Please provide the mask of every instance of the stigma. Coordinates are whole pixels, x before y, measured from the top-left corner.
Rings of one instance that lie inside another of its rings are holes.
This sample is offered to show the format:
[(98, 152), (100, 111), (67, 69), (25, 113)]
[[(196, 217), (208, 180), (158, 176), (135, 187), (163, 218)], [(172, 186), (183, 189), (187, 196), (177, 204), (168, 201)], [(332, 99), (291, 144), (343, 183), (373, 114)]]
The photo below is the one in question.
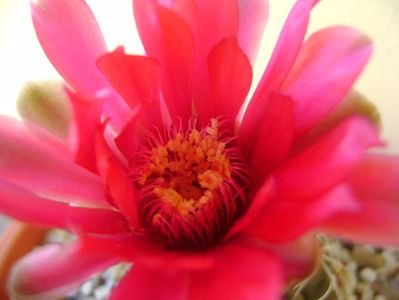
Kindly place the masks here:
[(163, 134), (159, 131), (152, 132), (137, 156), (132, 171), (134, 183), (139, 191), (138, 206), (142, 224), (149, 234), (167, 246), (173, 248), (195, 249), (208, 247), (223, 237), (229, 227), (246, 206), (246, 198), (245, 194), (249, 176), (245, 162), (238, 149), (234, 144), (234, 137), (229, 131), (220, 129), (224, 126), (216, 119), (212, 119), (207, 126), (198, 129), (195, 121), (191, 122), (185, 132), (179, 127), (169, 126), (165, 129)]

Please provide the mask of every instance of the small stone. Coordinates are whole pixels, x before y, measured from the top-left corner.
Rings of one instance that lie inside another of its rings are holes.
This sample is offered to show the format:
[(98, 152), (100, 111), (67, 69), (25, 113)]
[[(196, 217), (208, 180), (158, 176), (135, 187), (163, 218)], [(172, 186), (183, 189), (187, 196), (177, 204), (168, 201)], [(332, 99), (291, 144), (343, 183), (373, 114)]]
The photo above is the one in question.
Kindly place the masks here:
[(364, 245), (357, 245), (353, 248), (352, 255), (353, 259), (357, 262), (360, 267), (376, 267), (377, 265), (375, 257), (375, 250), (372, 246)]
[(98, 275), (97, 275), (82, 285), (80, 289), (80, 293), (84, 295), (84, 296), (88, 296), (93, 295), (94, 291), (94, 290), (101, 282), (101, 277)]
[(381, 289), (379, 293), (377, 293), (383, 295), (389, 300), (394, 300), (399, 299), (399, 291), (393, 287), (391, 282), (390, 281), (386, 281), (381, 287)]
[(360, 278), (364, 281), (368, 283), (372, 283), (377, 279), (378, 275), (376, 271), (368, 267), (361, 269), (360, 273), (359, 274)]
[(358, 282), (358, 280), (356, 274), (356, 267), (353, 267), (354, 264), (349, 264), (346, 268), (346, 270), (344, 278), (344, 290), (345, 290), (347, 294), (352, 294), (354, 291)]
[(383, 258), (384, 262), (383, 271), (386, 273), (390, 273), (399, 267), (397, 266), (399, 266), (397, 257), (396, 257), (394, 252), (389, 250), (384, 250), (383, 252), (382, 250), (381, 257)]
[(130, 264), (122, 263), (117, 265), (116, 265), (106, 270), (102, 275), (102, 276), (104, 280), (104, 285), (111, 287), (115, 286), (123, 277), (129, 269), (130, 268)]
[(109, 295), (110, 295), (111, 287), (103, 285), (98, 287), (97, 287), (94, 292), (95, 298), (97, 300), (104, 300), (108, 299)]
[(373, 300), (373, 291), (371, 286), (369, 285), (362, 285), (361, 290), (361, 296), (360, 300)]
[(73, 235), (66, 231), (57, 229), (52, 229), (54, 230), (50, 230), (46, 236), (45, 239), (44, 243), (47, 244), (51, 244), (55, 243), (60, 244), (66, 244), (71, 241), (75, 239), (74, 235)]
[(329, 254), (331, 256), (335, 258), (340, 258), (342, 255), (342, 249), (339, 243), (332, 243), (330, 244), (326, 244), (323, 249), (324, 252)]
[(94, 286), (93, 280), (92, 282), (91, 280), (87, 282), (82, 285), (80, 289), (80, 293), (84, 295), (84, 296), (88, 296), (92, 294)]
[(346, 268), (348, 272), (351, 272), (356, 273), (358, 268), (358, 264), (354, 261), (351, 261), (347, 263)]

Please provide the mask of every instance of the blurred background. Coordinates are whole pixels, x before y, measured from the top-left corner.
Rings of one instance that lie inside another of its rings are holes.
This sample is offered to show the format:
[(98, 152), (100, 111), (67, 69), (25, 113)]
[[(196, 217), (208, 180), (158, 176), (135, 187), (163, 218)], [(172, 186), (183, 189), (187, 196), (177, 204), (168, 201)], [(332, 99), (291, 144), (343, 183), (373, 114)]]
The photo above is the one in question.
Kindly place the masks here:
[[(374, 41), (375, 51), (369, 64), (356, 85), (357, 89), (376, 104), (381, 113), (383, 120), (383, 136), (389, 143), (389, 151), (399, 152), (399, 128), (398, 124), (399, 114), (399, 0), (322, 0), (313, 12), (309, 33), (324, 27), (334, 25), (348, 25), (353, 26), (367, 35)], [(29, 7), (29, 0), (0, 0), (0, 114), (16, 116), (15, 101), (22, 85), (29, 80), (50, 79), (59, 77), (46, 58), (37, 41), (31, 22)], [(87, 0), (98, 19), (110, 50), (123, 43), (130, 53), (143, 53), (134, 24), (132, 15), (131, 0), (106, 1), (102, 0)], [(270, 0), (270, 17), (258, 59), (258, 64), (255, 71), (255, 79), (259, 78), (269, 58), (283, 22), (295, 0)], [(0, 232), (4, 227), (7, 219), (0, 217)]]

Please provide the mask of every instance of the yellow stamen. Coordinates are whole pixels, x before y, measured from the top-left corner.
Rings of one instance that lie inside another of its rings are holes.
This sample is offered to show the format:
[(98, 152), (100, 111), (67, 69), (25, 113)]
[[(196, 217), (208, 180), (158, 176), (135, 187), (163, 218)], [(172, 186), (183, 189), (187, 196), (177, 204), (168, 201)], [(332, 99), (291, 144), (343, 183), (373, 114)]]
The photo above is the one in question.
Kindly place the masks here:
[[(177, 133), (174, 138), (168, 141), (164, 145), (160, 145), (151, 149), (151, 154), (146, 165), (143, 166), (141, 174), (138, 181), (141, 186), (146, 185), (150, 180), (157, 185), (153, 190), (157, 197), (172, 207), (182, 216), (187, 217), (192, 216), (213, 198), (214, 193), (223, 182), (223, 181), (231, 178), (231, 166), (230, 161), (225, 152), (226, 144), (218, 140), (219, 130), (219, 124), (216, 119), (212, 119), (210, 125), (202, 130), (192, 129), (190, 133), (185, 136), (181, 133)], [(160, 216), (155, 214), (152, 222), (157, 222)]]

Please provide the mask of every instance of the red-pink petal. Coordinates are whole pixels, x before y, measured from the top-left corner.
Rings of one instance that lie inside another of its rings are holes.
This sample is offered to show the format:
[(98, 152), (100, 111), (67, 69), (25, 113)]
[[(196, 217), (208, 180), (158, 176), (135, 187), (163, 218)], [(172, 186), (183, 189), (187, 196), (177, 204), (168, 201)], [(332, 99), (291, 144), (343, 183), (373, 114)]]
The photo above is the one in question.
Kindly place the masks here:
[[(187, 23), (194, 37), (194, 41), (197, 52), (197, 58), (201, 57), (203, 61), (206, 58), (211, 48), (212, 48), (224, 38), (233, 37), (237, 36), (239, 23), (239, 8), (236, 0), (192, 0), (188, 1), (184, 0), (155, 0), (155, 1), (172, 10)], [(242, 18), (249, 16), (249, 12), (243, 12)]]
[(232, 121), (235, 119), (243, 103), (250, 88), (252, 79), (252, 70), (248, 59), (239, 47), (235, 38), (229, 38), (223, 40), (211, 50), (208, 60), (210, 79), (214, 100), (215, 116), (227, 116)]
[(348, 172), (361, 158), (365, 150), (380, 143), (377, 130), (367, 120), (360, 117), (351, 117), (340, 124), (304, 151), (289, 160), (274, 173), (276, 182), (276, 192), (279, 198), (294, 200), (295, 199), (304, 199), (316, 196), (326, 191), (341, 181), (346, 177)]
[(138, 150), (144, 137), (145, 131), (149, 129), (150, 125), (144, 118), (141, 112), (138, 112), (130, 121), (125, 124), (125, 126), (115, 140), (115, 144), (129, 162), (132, 158), (132, 157)]
[(55, 299), (63, 296), (74, 288), (88, 279), (89, 276), (110, 266), (118, 262), (115, 258), (107, 254), (96, 251), (88, 252), (80, 241), (64, 246), (56, 244), (48, 245), (38, 249), (32, 252), (17, 262), (12, 271), (9, 281), (9, 287), (11, 294), (19, 299)]
[(57, 1), (45, 0), (37, 0), (31, 2), (32, 15), (34, 24), (38, 38), (43, 48), (50, 60), (66, 81), (79, 92), (88, 97), (92, 97), (106, 86), (106, 82), (102, 75), (97, 69), (95, 63), (97, 58), (106, 52), (106, 46), (96, 20), (90, 9), (83, 0), (61, 0)]
[(121, 122), (126, 119), (129, 113), (129, 109), (122, 100), (112, 89), (96, 66), (96, 60), (101, 56), (107, 52), (106, 46), (97, 22), (93, 14), (84, 0), (61, 0), (57, 1), (45, 0), (32, 0), (31, 7), (33, 22), (39, 41), (49, 59), (57, 70), (71, 87), (85, 98), (91, 100), (104, 101), (104, 110), (108, 116), (112, 118), (111, 122), (117, 128), (121, 127)]
[(118, 208), (124, 213), (125, 217), (129, 220), (132, 225), (138, 226), (139, 222), (138, 220), (137, 203), (137, 197), (127, 170), (115, 159), (110, 161), (107, 180), (107, 185), (110, 195), (113, 199)]
[(320, 243), (313, 233), (304, 235), (295, 240), (282, 243), (271, 243), (252, 237), (240, 236), (239, 238), (243, 240), (247, 240), (257, 246), (273, 253), (278, 256), (283, 264), (283, 268), (285, 280), (286, 283), (294, 282), (307, 276), (315, 269), (319, 262), (321, 249)]
[(324, 231), (331, 234), (357, 242), (384, 245), (399, 245), (399, 238), (397, 233), (399, 226), (399, 160), (398, 156), (386, 155), (370, 154), (363, 159), (354, 169), (351, 173), (348, 181), (351, 187), (355, 198), (357, 198), (358, 206), (357, 211), (338, 214), (332, 217), (323, 227)]
[(106, 124), (105, 124), (97, 129), (95, 147), (97, 159), (97, 165), (101, 176), (105, 182), (107, 193), (110, 203), (120, 209), (129, 222), (134, 228), (139, 227), (138, 216), (136, 204), (136, 192), (129, 177), (128, 171), (124, 165), (118, 159), (112, 151), (104, 137), (104, 132)]
[(373, 154), (367, 154), (355, 167), (350, 173), (349, 180), (350, 185), (356, 196), (371, 202), (376, 201), (382, 201), (389, 204), (399, 204), (399, 157), (395, 155)]
[(249, 162), (254, 178), (258, 178), (262, 180), (266, 175), (283, 161), (287, 157), (293, 141), (293, 115), (294, 105), (291, 98), (280, 94), (273, 94), (267, 104), (267, 109), (264, 116), (264, 120), (252, 135), (253, 141), (251, 145), (243, 145), (242, 147), (248, 151)]
[(103, 190), (104, 188), (99, 177), (93, 174), (81, 167), (74, 164), (69, 157), (62, 156), (51, 147), (48, 146), (47, 140), (38, 139), (37, 135), (33, 135), (28, 128), (24, 124), (10, 118), (2, 117), (0, 120), (0, 138), (2, 145), (0, 148), (0, 177), (16, 184), (44, 197), (57, 199), (59, 201), (78, 203), (85, 205), (104, 206), (110, 206), (104, 196)]
[(243, 234), (256, 237), (265, 241), (275, 243), (282, 243), (296, 239), (308, 231), (315, 228), (337, 212), (344, 211), (350, 211), (356, 209), (356, 204), (347, 188), (340, 186), (319, 197), (313, 199), (304, 203), (299, 201), (288, 201), (277, 198), (266, 207), (245, 231)]
[(167, 251), (158, 243), (144, 236), (141, 232), (124, 235), (104, 236), (85, 236), (85, 243), (94, 249), (100, 249), (127, 261), (131, 261), (151, 267), (163, 269), (178, 269), (190, 271), (197, 270), (205, 270), (211, 268), (215, 263), (215, 258), (205, 253), (201, 253), (189, 251)]
[(217, 263), (213, 268), (202, 272), (196, 272), (191, 275), (191, 284), (190, 299), (196, 300), (207, 299), (211, 300), (228, 299), (261, 299), (276, 300), (280, 299), (282, 290), (282, 272), (280, 260), (268, 250), (246, 243), (231, 243), (221, 246), (214, 251)]
[(54, 227), (61, 228), (78, 232), (89, 232), (103, 234), (114, 234), (128, 232), (129, 228), (124, 217), (118, 212), (112, 210), (100, 208), (90, 208), (68, 205), (68, 204), (51, 200), (41, 197), (21, 188), (14, 184), (5, 180), (0, 179), (0, 212), (25, 222), (47, 227)]
[(362, 116), (366, 118), (378, 128), (380, 128), (381, 122), (379, 114), (375, 106), (364, 97), (353, 89), (348, 96), (329, 114), (303, 135), (296, 139), (291, 150), (292, 153), (298, 153), (307, 148), (332, 129), (349, 117), (357, 115), (358, 116)]
[[(193, 38), (193, 54), (194, 56), (192, 74), (192, 83), (190, 87), (190, 92), (192, 92), (186, 100), (191, 105), (194, 100), (195, 110), (201, 123), (206, 124), (214, 114), (211, 88), (207, 63), (208, 55), (212, 48), (225, 38), (236, 37), (238, 32), (238, 23), (239, 19), (238, 4), (236, 0), (211, 0), (191, 1), (173, 0), (171, 1), (165, 0), (154, 1), (173, 11), (186, 23)], [(147, 23), (151, 14), (143, 12), (142, 15)], [(141, 0), (135, 0), (135, 9), (139, 4), (144, 5)], [(173, 47), (178, 44), (180, 49), (182, 46), (182, 41), (178, 41)], [(138, 26), (140, 30), (140, 20)], [(138, 16), (136, 14), (136, 22)], [(144, 45), (148, 44), (144, 41)]]
[(114, 158), (115, 156), (106, 140), (104, 135), (107, 128), (108, 124), (107, 122), (103, 123), (96, 129), (94, 142), (95, 147), (94, 149), (96, 156), (96, 160), (98, 172), (105, 184), (108, 171), (109, 163), (110, 159)]
[(295, 124), (297, 134), (301, 134), (319, 121), (330, 112), (341, 102), (351, 89), (354, 82), (362, 71), (370, 56), (372, 51), (371, 41), (363, 35), (351, 28), (347, 27), (334, 27), (320, 30), (314, 34), (305, 42), (291, 71), (282, 87), (282, 91), (291, 96), (298, 105), (295, 111)]
[(241, 48), (249, 59), (252, 65), (254, 65), (258, 52), (259, 47), (263, 33), (265, 27), (268, 19), (269, 13), (269, 0), (244, 0), (239, 2), (239, 23), (238, 42)]
[(114, 51), (103, 56), (96, 63), (103, 74), (104, 74), (111, 84), (125, 100), (133, 110), (137, 110), (141, 104), (147, 108), (154, 108), (147, 112), (149, 118), (151, 118), (153, 125), (158, 126), (163, 125), (160, 108), (161, 86), (161, 72), (159, 64), (155, 60), (148, 57), (140, 56), (126, 55), (123, 48), (121, 47)]
[(365, 243), (383, 246), (398, 246), (399, 244), (398, 232), (399, 224), (399, 213), (398, 206), (385, 203), (380, 198), (381, 203), (376, 202), (370, 203), (362, 203), (363, 199), (359, 199), (359, 206), (355, 212), (341, 213), (337, 214), (320, 226), (320, 231), (326, 234), (348, 240), (357, 243)]
[(94, 146), (94, 141), (93, 137), (95, 134), (96, 129), (101, 120), (101, 114), (103, 106), (102, 101), (88, 101), (81, 96), (67, 89), (66, 90), (71, 104), (73, 116), (72, 120), (69, 141), (70, 139), (70, 145), (75, 156), (75, 162), (94, 173), (97, 173), (96, 160), (95, 154), (93, 150)]
[[(72, 160), (72, 156), (69, 148), (66, 142), (57, 137), (46, 129), (36, 124), (26, 120), (21, 122), (11, 117), (4, 115), (0, 115), (0, 136), (13, 136), (13, 139), (18, 140), (24, 144), (34, 144), (50, 154), (63, 160)], [(7, 142), (4, 142), (4, 148), (7, 148)], [(0, 158), (2, 152), (0, 146)]]
[(261, 242), (272, 252), (279, 256), (283, 264), (284, 275), (286, 282), (302, 279), (309, 275), (316, 267), (318, 265), (321, 254), (320, 243), (315, 237), (313, 233), (299, 237), (298, 239), (285, 243), (278, 244), (270, 243), (268, 244), (263, 241)]
[(239, 219), (235, 223), (227, 234), (225, 239), (227, 239), (243, 230), (257, 220), (258, 217), (266, 207), (267, 204), (272, 200), (273, 194), (274, 182), (272, 178), (268, 178), (259, 189), (253, 199), (249, 207), (243, 216)]
[(241, 134), (240, 138), (245, 143), (251, 140), (251, 134), (259, 125), (264, 119), (264, 115), (267, 105), (268, 98), (273, 91), (278, 91), (285, 80), (295, 61), (302, 45), (308, 24), (311, 10), (318, 0), (298, 0), (292, 9), (287, 19), (281, 32), (276, 46), (269, 63), (253, 96), (249, 104), (243, 119), (240, 129)]
[(151, 268), (138, 264), (134, 264), (131, 269), (120, 282), (112, 293), (110, 300), (123, 300), (127, 299), (144, 300), (156, 299), (159, 300), (167, 300), (171, 299), (182, 300), (188, 299), (189, 283), (189, 273), (180, 270)]
[(237, 1), (233, 0), (202, 0), (195, 2), (196, 7), (195, 16), (191, 21), (187, 21), (190, 25), (191, 30), (194, 36), (195, 52), (195, 57), (193, 73), (193, 99), (196, 111), (200, 120), (203, 124), (207, 123), (214, 114), (214, 108), (212, 104), (212, 94), (208, 68), (207, 63), (208, 56), (212, 48), (225, 38), (236, 37), (238, 32), (238, 22), (239, 18)]
[(152, 0), (134, 0), (134, 12), (136, 24), (142, 41), (148, 56), (156, 59), (160, 64), (162, 68), (162, 73), (163, 93), (170, 112), (173, 118), (179, 117), (186, 122), (191, 115), (192, 103), (192, 72), (194, 49), (192, 35), (186, 23), (177, 15), (172, 11), (156, 3)]
[(207, 53), (220, 41), (225, 38), (238, 35), (238, 26), (239, 14), (237, 1), (233, 0), (203, 0), (201, 1), (194, 1), (196, 8), (196, 13), (195, 18), (190, 21), (186, 21), (190, 24), (191, 29), (195, 36), (196, 47), (198, 51), (202, 52), (203, 58), (206, 58)]

